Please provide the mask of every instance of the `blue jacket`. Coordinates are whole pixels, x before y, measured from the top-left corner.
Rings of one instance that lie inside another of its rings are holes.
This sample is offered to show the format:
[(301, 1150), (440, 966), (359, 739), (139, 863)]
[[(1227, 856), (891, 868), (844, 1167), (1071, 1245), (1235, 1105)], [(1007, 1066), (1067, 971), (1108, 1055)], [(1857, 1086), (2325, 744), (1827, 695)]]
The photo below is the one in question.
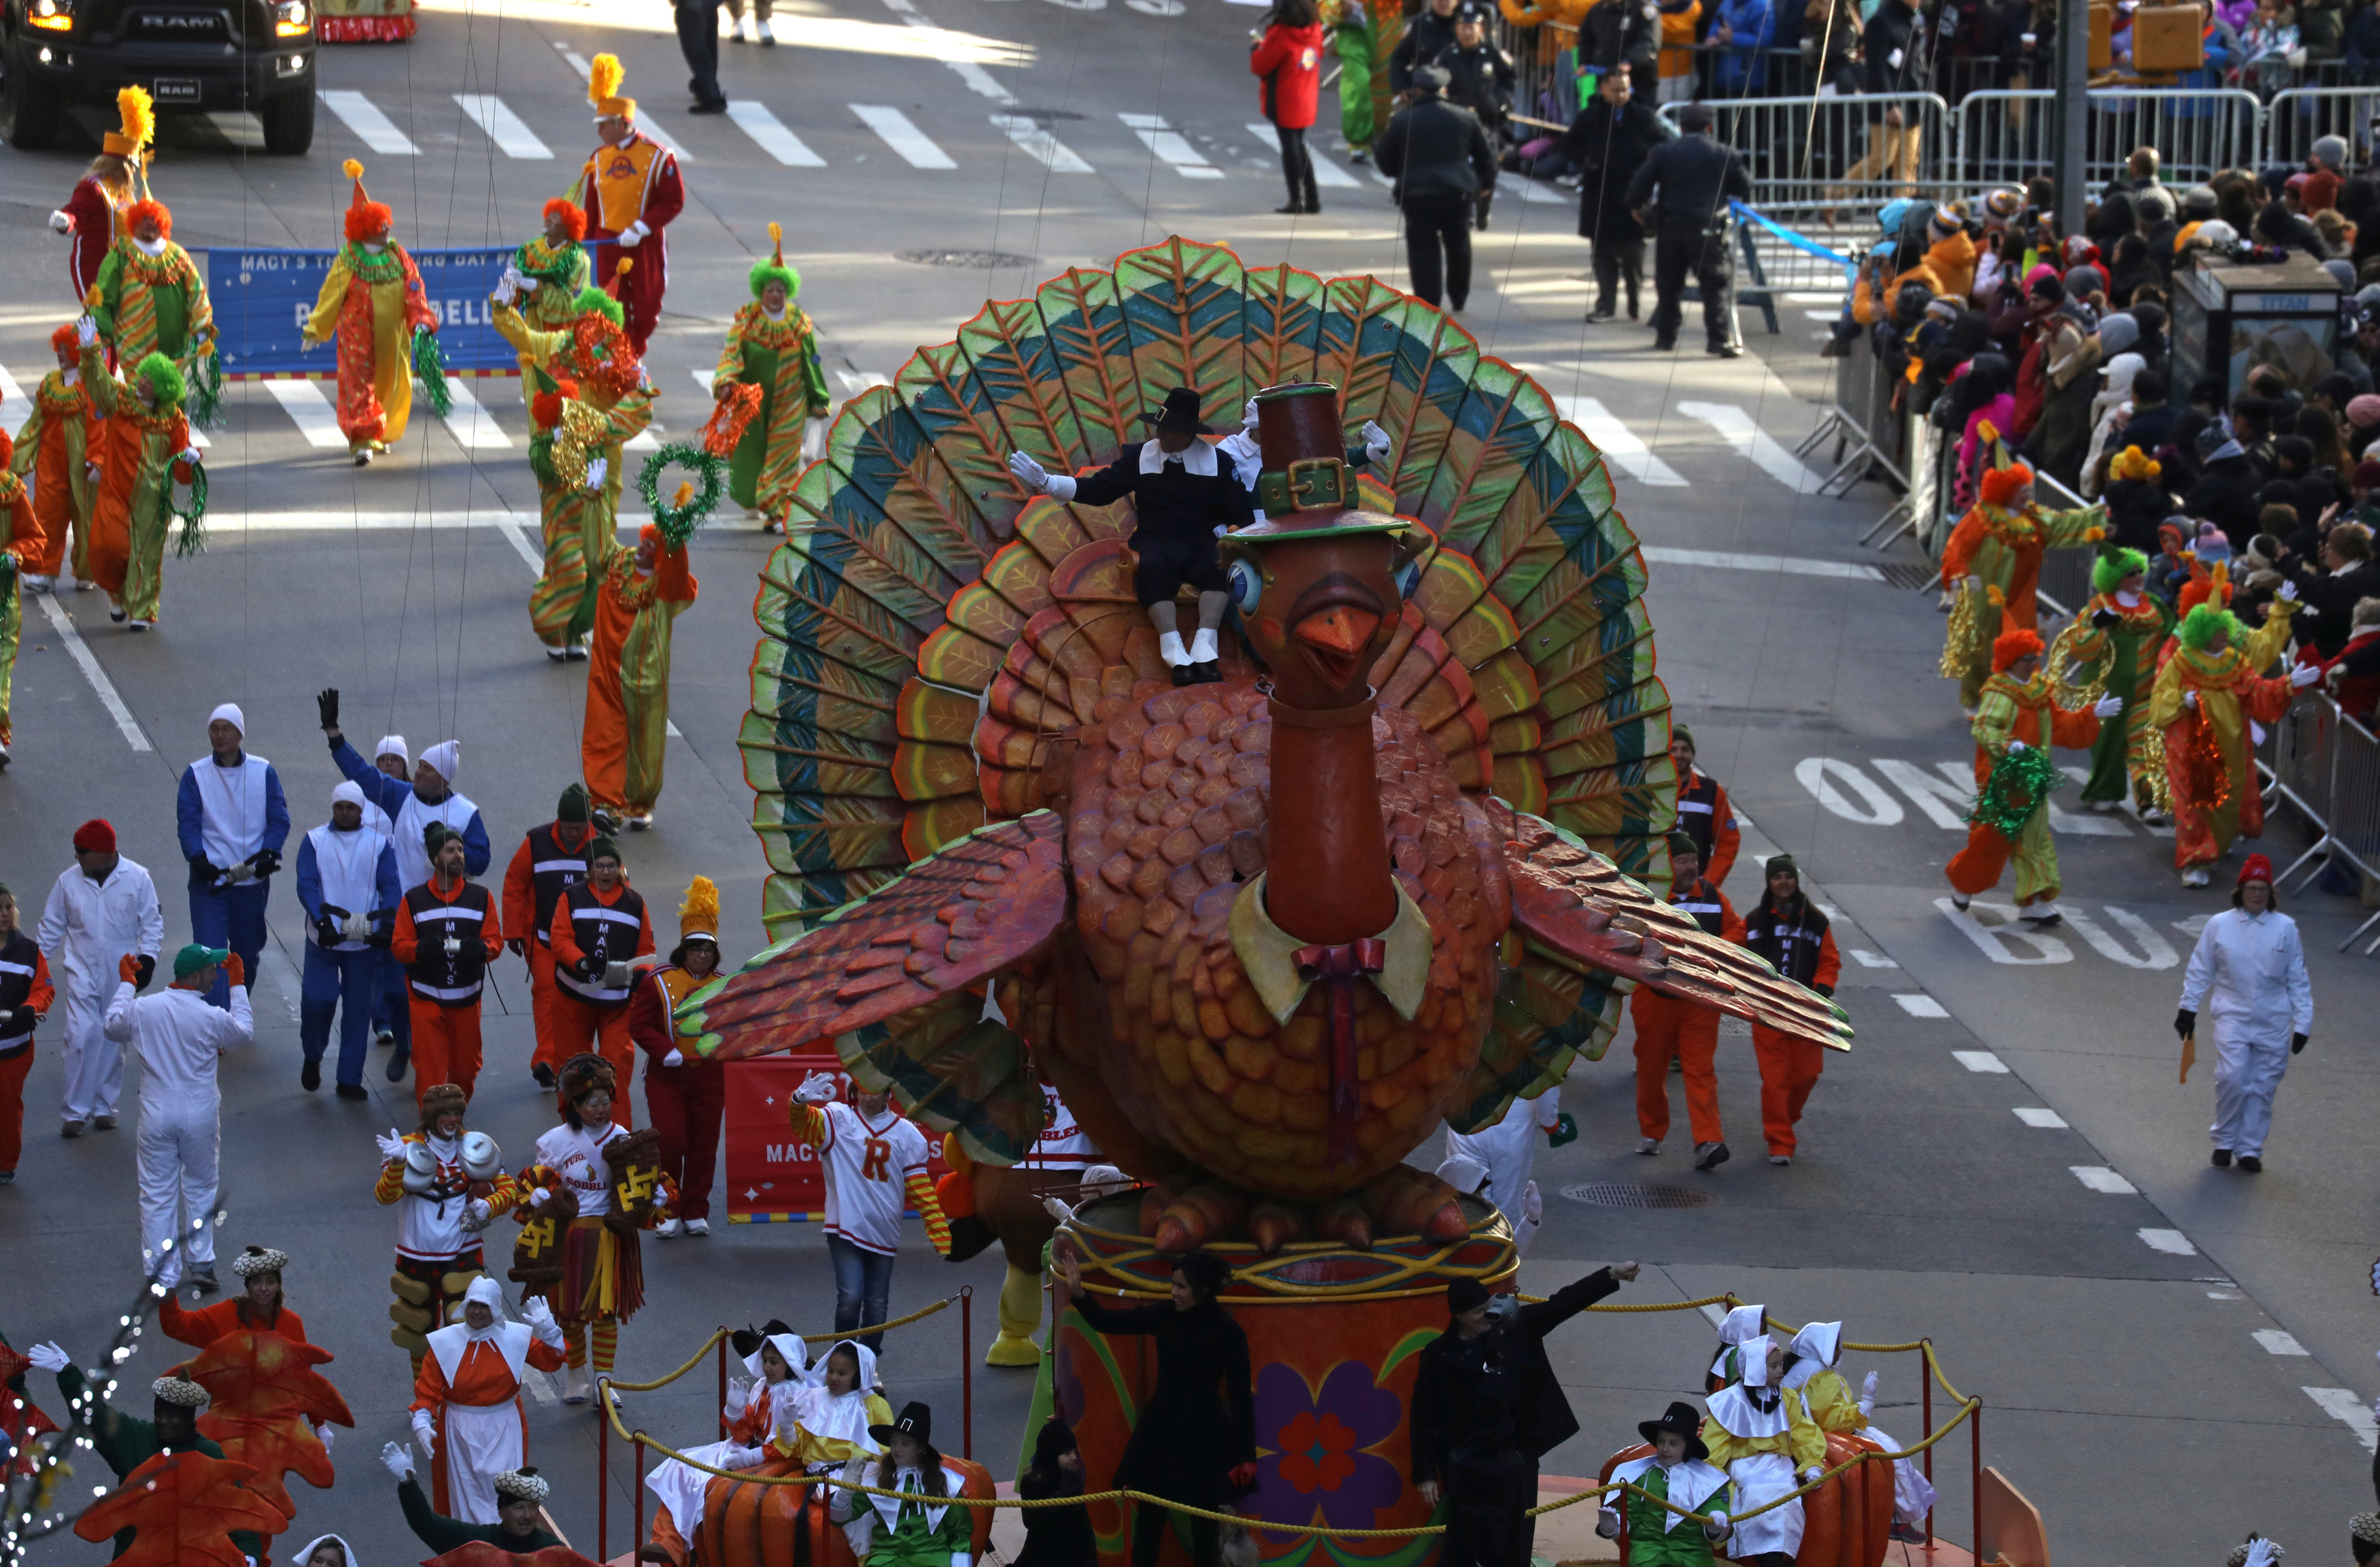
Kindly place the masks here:
[[(202, 762), (195, 762), (186, 768), (177, 786), (177, 840), (185, 861), (207, 852), (203, 816), (203, 804), (195, 770)], [(268, 762), (265, 769), (266, 787), (265, 818), (260, 848), (280, 856), (290, 831), (290, 820), (284, 793), (275, 769)], [(212, 878), (202, 878), (193, 869), (188, 876), (189, 886), (212, 885)], [(217, 870), (230, 869), (219, 865)]]
[[(385, 934), (393, 930), (395, 907), (402, 897), (393, 844), (383, 844), (374, 869), (374, 906), (367, 912), (376, 933)], [(297, 860), (297, 893), (310, 925), (322, 919), (322, 886), (311, 834), (301, 837)]]
[(1714, 24), (1724, 23), (1731, 30), (1731, 39), (1716, 60), (1715, 86), (1720, 95), (1742, 96), (1756, 94), (1764, 83), (1766, 62), (1753, 52), (1772, 46), (1776, 31), (1776, 10), (1770, 0), (1721, 0)]
[[(344, 739), (334, 749), (332, 758), (346, 778), (360, 786), (369, 801), (381, 808), (395, 823), (406, 802), (417, 793), (411, 783), (384, 774)], [(486, 872), (492, 859), (492, 846), (482, 815), (475, 808), (464, 830), (467, 874), (475, 878)]]

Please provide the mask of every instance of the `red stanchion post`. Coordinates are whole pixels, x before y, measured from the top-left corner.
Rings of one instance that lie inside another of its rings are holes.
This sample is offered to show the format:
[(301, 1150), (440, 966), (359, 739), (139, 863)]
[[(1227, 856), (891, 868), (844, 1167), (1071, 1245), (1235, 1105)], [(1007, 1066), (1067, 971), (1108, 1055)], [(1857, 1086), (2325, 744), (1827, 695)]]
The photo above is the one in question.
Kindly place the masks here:
[[(1931, 1417), (1932, 1361), (1930, 1339), (1921, 1339), (1921, 1398), (1923, 1436), (1930, 1437), (1934, 1429)], [(1933, 1476), (1933, 1447), (1929, 1444), (1921, 1454), (1924, 1473), (1930, 1487)], [(1929, 1507), (1926, 1518), (1926, 1544), (1929, 1549), (1934, 1542), (1933, 1513)]]
[(1976, 1399), (1970, 1420), (1971, 1433), (1971, 1501), (1973, 1516), (1973, 1554), (1977, 1561), (1985, 1561), (1981, 1529), (1981, 1445), (1980, 1429), (1982, 1411), (1981, 1400)]
[(725, 1399), (728, 1377), (727, 1366), (728, 1354), (728, 1342), (723, 1325), (720, 1330), (722, 1335), (717, 1345), (717, 1393), (720, 1411), (720, 1428), (722, 1439), (728, 1434), (730, 1423), (725, 1412)]
[[(599, 1415), (598, 1427), (599, 1447), (597, 1561), (608, 1561), (608, 1418)], [(602, 1379), (597, 1381), (598, 1397), (608, 1399), (608, 1390)]]
[(972, 1459), (972, 1379), (971, 1322), (972, 1285), (963, 1285), (960, 1293), (960, 1318), (963, 1387), (963, 1456)]

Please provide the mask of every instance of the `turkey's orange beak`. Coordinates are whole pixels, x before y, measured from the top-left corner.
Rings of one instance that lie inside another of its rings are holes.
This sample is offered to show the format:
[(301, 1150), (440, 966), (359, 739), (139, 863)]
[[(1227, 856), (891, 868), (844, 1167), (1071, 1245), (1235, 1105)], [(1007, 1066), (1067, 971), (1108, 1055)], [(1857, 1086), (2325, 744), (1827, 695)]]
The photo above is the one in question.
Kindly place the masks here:
[(1310, 664), (1334, 686), (1347, 686), (1362, 673), (1372, 638), (1382, 618), (1378, 613), (1341, 601), (1308, 613), (1295, 623), (1292, 634), (1305, 647)]

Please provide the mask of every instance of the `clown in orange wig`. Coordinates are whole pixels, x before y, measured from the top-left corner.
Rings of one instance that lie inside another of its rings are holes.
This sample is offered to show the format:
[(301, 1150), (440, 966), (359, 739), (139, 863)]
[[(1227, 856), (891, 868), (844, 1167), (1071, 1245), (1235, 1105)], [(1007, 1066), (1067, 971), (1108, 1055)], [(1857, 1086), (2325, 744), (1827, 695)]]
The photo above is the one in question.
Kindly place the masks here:
[[(540, 332), (567, 333), (580, 314), (578, 297), (589, 286), (591, 266), (582, 242), (587, 229), (587, 213), (565, 198), (549, 199), (541, 212), (542, 232), (516, 249), (506, 275), (526, 326)], [(526, 348), (519, 356), (524, 387), (529, 386), (536, 359)]]
[(2037, 628), (2036, 589), (2044, 551), (2093, 544), (2104, 535), (2107, 513), (2104, 505), (2062, 512), (2045, 512), (2034, 504), (2034, 471), (2020, 463), (1986, 470), (1981, 481), (1979, 502), (1958, 522), (1943, 551), (1939, 577), (1945, 589), (1961, 596), (1953, 614), (1942, 665), (1945, 675), (1960, 679), (1961, 706), (1973, 714), (1992, 666), (1993, 639), (2004, 623), (2029, 631)]
[[(2057, 706), (2043, 663), (2044, 644), (2037, 631), (2010, 626), (1992, 643), (1993, 674), (1985, 681), (1971, 728), (1976, 743), (1974, 766), (1979, 797), (2004, 757), (2031, 748), (2046, 752), (2053, 746), (2085, 748), (2096, 741), (2102, 721), (2121, 713), (2123, 698), (2109, 694), (2090, 709), (2073, 710)], [(1997, 884), (2007, 863), (2014, 858), (2019, 917), (2036, 927), (2056, 924), (2061, 917), (2055, 904), (2061, 885), (2045, 796), (2036, 801), (2012, 836), (1985, 820), (1981, 808), (1970, 825), (1968, 844), (1950, 860), (1947, 871), (1959, 909)]]
[(124, 231), (102, 260), (91, 298), (85, 301), (102, 340), (113, 349), (116, 366), (129, 371), (153, 354), (162, 354), (188, 378), (203, 357), (213, 355), (215, 332), (202, 270), (173, 238), (172, 212), (162, 201), (144, 200), (133, 204), (125, 213)]
[(338, 380), (337, 419), (357, 467), (363, 467), (404, 436), (410, 418), (415, 334), (437, 333), (438, 316), (429, 303), (418, 268), (405, 249), (391, 239), (392, 209), (369, 198), (361, 178), (363, 164), (350, 158), (343, 167), (354, 185), (344, 225), (346, 242), (334, 256), (314, 310), (304, 325), (302, 342), (308, 350), (335, 339)]
[(48, 591), (67, 564), (67, 542), (71, 532), (73, 577), (86, 589), (92, 584), (88, 551), (97, 489), (88, 468), (98, 442), (97, 416), (81, 376), (76, 327), (71, 322), (58, 327), (50, 337), (56, 366), (46, 373), (33, 395), (31, 411), (17, 432), (10, 471), (20, 479), (31, 476), (34, 516), (40, 537), (39, 547), (23, 560), (24, 586), (31, 591)]

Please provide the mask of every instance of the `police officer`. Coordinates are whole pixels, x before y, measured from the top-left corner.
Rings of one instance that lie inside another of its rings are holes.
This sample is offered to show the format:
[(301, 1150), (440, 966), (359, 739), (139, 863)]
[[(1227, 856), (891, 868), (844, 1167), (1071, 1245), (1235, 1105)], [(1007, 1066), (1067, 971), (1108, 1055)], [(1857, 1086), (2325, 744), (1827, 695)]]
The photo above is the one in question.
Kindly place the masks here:
[(1630, 183), (1626, 204), (1641, 214), (1653, 208), (1657, 302), (1653, 317), (1657, 349), (1672, 350), (1682, 317), (1682, 296), (1689, 271), (1700, 288), (1710, 354), (1725, 358), (1741, 357), (1733, 317), (1730, 259), (1728, 252), (1729, 197), (1749, 201), (1753, 189), (1740, 155), (1708, 135), (1712, 121), (1708, 106), (1690, 103), (1678, 116), (1682, 136), (1654, 149)]
[(1447, 67), (1433, 63), (1417, 67), (1412, 79), (1419, 98), (1394, 116), (1374, 150), (1378, 168), (1396, 180), (1398, 198), (1404, 217), (1413, 293), (1434, 307), (1443, 300), (1458, 314), (1467, 302), (1471, 278), (1470, 217), (1475, 200), (1494, 191), (1498, 165), (1494, 147), (1476, 116), (1441, 96), (1451, 79)]

